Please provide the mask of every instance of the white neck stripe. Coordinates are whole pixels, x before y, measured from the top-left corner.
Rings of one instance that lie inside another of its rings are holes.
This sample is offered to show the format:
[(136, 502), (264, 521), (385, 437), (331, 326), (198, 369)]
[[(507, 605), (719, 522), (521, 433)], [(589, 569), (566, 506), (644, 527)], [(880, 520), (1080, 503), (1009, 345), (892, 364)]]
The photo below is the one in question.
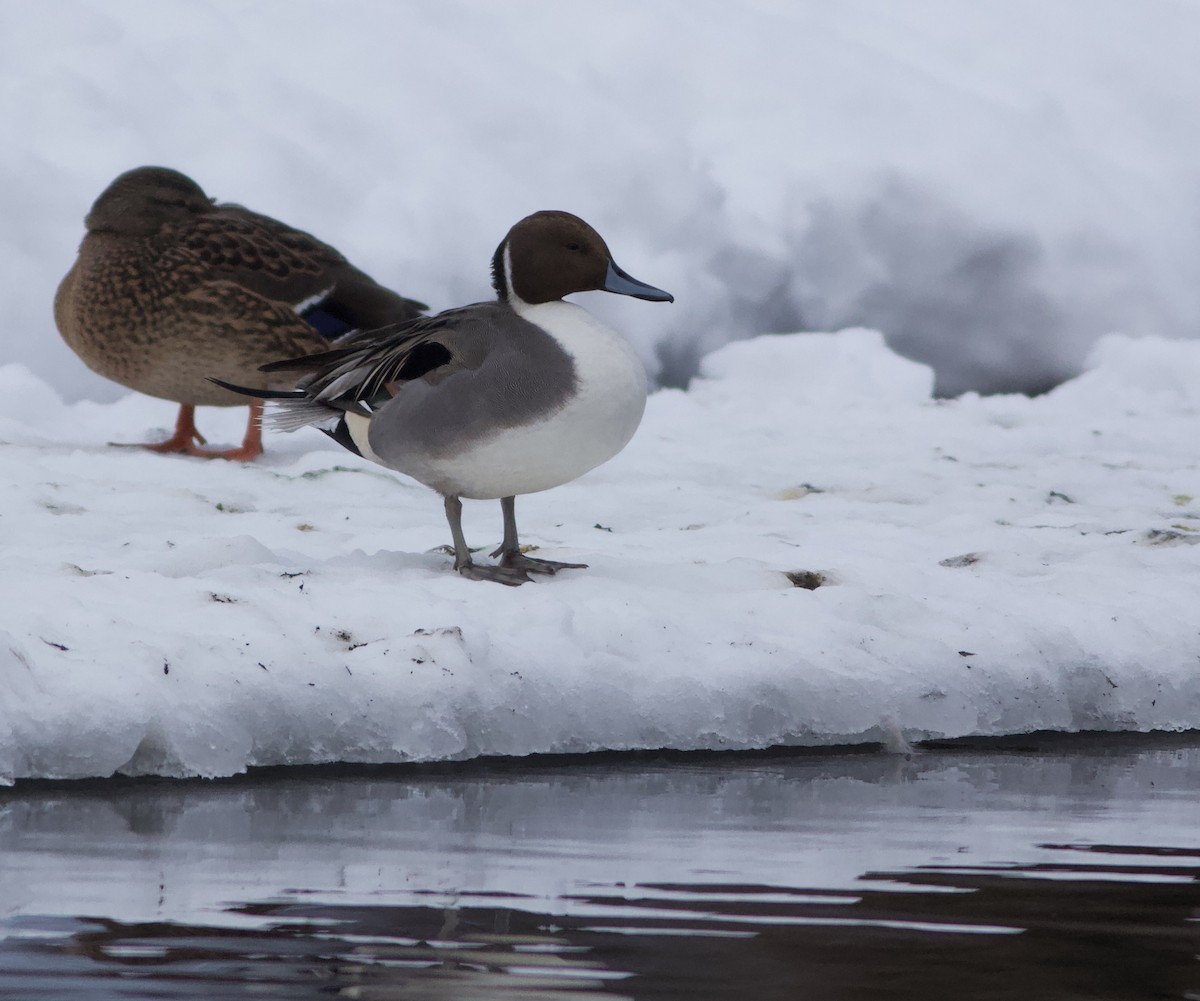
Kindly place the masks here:
[(516, 292), (513, 285), (512, 274), (511, 252), (510, 247), (506, 244), (503, 254), (503, 263), (505, 287), (509, 305), (521, 316), (532, 307), (531, 305), (521, 298)]

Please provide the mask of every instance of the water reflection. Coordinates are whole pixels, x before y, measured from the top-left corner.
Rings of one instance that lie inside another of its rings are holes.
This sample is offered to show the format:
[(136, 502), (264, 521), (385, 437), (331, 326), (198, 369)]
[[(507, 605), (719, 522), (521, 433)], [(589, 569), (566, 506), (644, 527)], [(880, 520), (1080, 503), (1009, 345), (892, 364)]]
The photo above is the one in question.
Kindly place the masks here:
[(561, 767), (486, 765), (471, 768), (259, 776), (232, 782), (23, 787), (0, 798), (0, 997), (27, 998), (678, 998), (1200, 998), (1200, 739), (1040, 741), (1033, 749), (937, 750), (906, 759), (858, 755), (584, 763)]

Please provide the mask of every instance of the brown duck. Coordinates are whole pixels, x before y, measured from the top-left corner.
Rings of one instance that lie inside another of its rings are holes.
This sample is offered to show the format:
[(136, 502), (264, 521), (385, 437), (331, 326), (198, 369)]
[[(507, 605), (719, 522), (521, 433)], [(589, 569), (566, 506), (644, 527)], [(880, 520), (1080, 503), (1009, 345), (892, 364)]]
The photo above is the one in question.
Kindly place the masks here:
[(337, 251), (308, 234), (235, 204), (217, 204), (189, 177), (166, 167), (140, 167), (119, 175), (99, 197), (85, 219), (86, 232), (76, 262), (57, 289), (54, 318), (62, 337), (92, 370), (131, 389), (181, 404), (174, 435), (167, 441), (142, 445), (150, 450), (248, 461), (261, 454), (261, 400), (253, 403), (242, 447), (223, 451), (207, 450), (194, 424), (194, 407), (245, 405), (245, 398), (216, 386), (210, 377), (263, 389), (291, 387), (291, 381), (257, 371), (266, 362), (329, 349), (331, 338), (353, 329), (368, 329), (411, 320), (427, 307), (388, 290), (357, 269)]

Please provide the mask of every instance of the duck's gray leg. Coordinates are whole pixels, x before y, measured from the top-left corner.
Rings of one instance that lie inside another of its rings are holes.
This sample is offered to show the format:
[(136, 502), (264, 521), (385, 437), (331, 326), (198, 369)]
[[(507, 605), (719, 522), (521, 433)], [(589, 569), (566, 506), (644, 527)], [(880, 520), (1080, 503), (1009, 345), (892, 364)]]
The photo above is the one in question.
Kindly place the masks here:
[(527, 556), (520, 551), (515, 516), (515, 497), (511, 496), (501, 499), (504, 527), (503, 544), (490, 556), (500, 558), (501, 567), (516, 569), (526, 572), (545, 574), (553, 574), (562, 569), (586, 569), (587, 565), (537, 559)]
[(511, 586), (517, 586), (531, 580), (525, 570), (506, 566), (478, 566), (472, 560), (470, 551), (467, 546), (461, 524), (462, 503), (458, 497), (449, 495), (444, 498), (446, 515), (451, 529), (455, 555), (454, 568), (462, 575), (473, 580), (491, 580)]

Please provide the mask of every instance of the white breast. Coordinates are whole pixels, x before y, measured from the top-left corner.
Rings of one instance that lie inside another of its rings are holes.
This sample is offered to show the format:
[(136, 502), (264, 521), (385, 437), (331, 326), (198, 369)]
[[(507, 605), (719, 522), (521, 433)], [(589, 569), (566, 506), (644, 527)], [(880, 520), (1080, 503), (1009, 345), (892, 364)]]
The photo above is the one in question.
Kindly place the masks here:
[(561, 409), (531, 424), (496, 432), (452, 457), (432, 463), (418, 478), (442, 492), (475, 499), (489, 499), (541, 491), (571, 481), (617, 454), (630, 441), (643, 415), (647, 393), (646, 371), (630, 343), (575, 304), (559, 301), (531, 306), (523, 303), (517, 308), (524, 318), (548, 331), (574, 359), (578, 391)]

